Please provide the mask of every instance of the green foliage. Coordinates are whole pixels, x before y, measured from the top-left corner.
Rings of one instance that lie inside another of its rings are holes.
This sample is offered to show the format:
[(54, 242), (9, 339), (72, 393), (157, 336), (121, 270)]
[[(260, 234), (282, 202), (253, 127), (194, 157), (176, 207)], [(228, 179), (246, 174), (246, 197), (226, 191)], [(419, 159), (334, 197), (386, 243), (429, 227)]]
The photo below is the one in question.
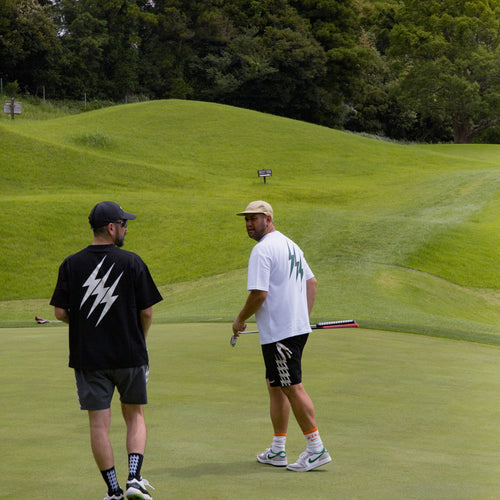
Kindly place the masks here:
[(7, 82), (18, 81), (21, 93), (54, 97), (75, 99), (85, 95), (92, 99), (111, 99), (116, 102), (168, 98), (205, 100), (243, 107), (329, 126), (410, 141), (439, 142), (499, 141), (485, 131), (499, 123), (500, 83), (499, 8), (495, 2), (455, 0), (449, 5), (437, 0), (414, 1), (332, 0), (235, 0), (231, 2), (118, 0), (99, 2), (91, 0), (7, 0), (0, 6), (0, 74)]
[(16, 97), (19, 95), (19, 91), (20, 91), (18, 83), (16, 79), (15, 81), (6, 83), (4, 89), (6, 97), (7, 96), (12, 97)]
[(101, 132), (95, 132), (93, 133), (87, 133), (74, 137), (74, 141), (79, 145), (88, 146), (94, 148), (104, 149), (108, 149), (112, 146), (112, 142), (108, 134)]
[[(85, 101), (83, 94), (81, 100), (64, 100), (56, 101), (48, 99), (44, 99), (27, 95), (20, 95), (16, 101), (20, 102), (22, 106), (22, 114), (16, 117), (16, 119), (25, 120), (43, 120), (61, 117), (99, 109), (115, 105), (114, 101), (105, 101), (92, 99)], [(4, 98), (7, 99), (10, 95), (5, 88)], [(10, 119), (10, 115), (2, 115), (0, 119)]]
[(318, 80), (324, 73), (325, 51), (312, 34), (308, 22), (285, 2), (249, 3), (244, 0), (224, 6), (224, 13), (217, 17), (219, 21), (223, 18), (225, 22), (220, 22), (212, 29), (220, 34), (217, 38), (206, 36), (203, 28), (196, 33), (204, 39), (204, 48), (195, 59), (192, 67), (195, 92), (201, 98), (255, 109), (289, 117), (312, 120), (328, 113), (324, 111)]
[[(149, 2), (135, 0), (96, 2), (88, 0), (54, 0), (41, 9), (36, 0), (21, 0), (38, 6), (45, 16), (52, 16), (43, 35), (37, 35), (37, 24), (22, 26), (28, 40), (40, 38), (39, 48), (53, 47), (50, 53), (53, 60), (33, 54), (37, 64), (48, 69), (46, 74), (32, 74), (35, 65), (22, 66), (21, 60), (14, 60), (10, 66), (0, 57), (0, 74), (23, 72), (19, 81), (23, 91), (39, 95), (42, 86), (53, 96), (78, 98), (85, 93), (93, 98), (118, 100), (138, 94), (154, 98), (193, 98), (216, 101), (329, 125), (340, 125), (343, 113), (342, 102), (363, 71), (365, 60), (357, 49), (358, 27), (356, 9), (350, 0), (334, 2), (272, 2), (240, 0), (233, 2), (179, 2), (172, 0)], [(19, 4), (12, 3), (8, 12), (15, 21), (5, 19), (7, 31), (21, 19)], [(0, 54), (2, 49), (2, 39), (0, 30)]]
[[(497, 295), (500, 284), (500, 271), (495, 264), (499, 218), (498, 146), (405, 146), (356, 136), (301, 122), (210, 103), (169, 100), (118, 106), (42, 122), (24, 119), (4, 120), (0, 123), (2, 186), (0, 201), (0, 240), (5, 242), (2, 252), (0, 320), (17, 321), (26, 316), (27, 306), (18, 305), (16, 300), (39, 299), (27, 316), (53, 314), (48, 303), (61, 259), (91, 242), (87, 216), (95, 202), (113, 198), (139, 217), (129, 227), (125, 248), (138, 252), (150, 267), (166, 299), (157, 309), (158, 320), (230, 320), (244, 301), (247, 259), (253, 244), (235, 213), (253, 199), (267, 199), (274, 207), (277, 228), (296, 240), (304, 249), (320, 284), (314, 314), (319, 319), (352, 317), (381, 327), (433, 332), (449, 336), (465, 331), (471, 340), (497, 332), (500, 316)], [(273, 168), (273, 176), (265, 186), (255, 172), (261, 168)]]
[(23, 89), (27, 86), (32, 89), (37, 89), (44, 81), (53, 81), (58, 78), (55, 70), (60, 53), (57, 41), (57, 27), (52, 16), (51, 6), (42, 6), (38, 0), (23, 0), (11, 1), (2, 2), (0, 13), (0, 75), (9, 82), (18, 81)]
[(453, 132), (453, 138), (456, 143), (470, 142), (475, 135), (500, 121), (500, 25), (499, 8), (495, 3), (483, 0), (474, 3), (458, 0), (446, 5), (434, 0), (407, 0), (398, 12), (397, 23), (393, 29), (390, 53), (401, 65), (400, 78), (400, 99), (422, 116), (438, 123), (449, 124)]
[(103, 98), (119, 99), (129, 94), (134, 94), (139, 90), (138, 79), (139, 60), (138, 49), (140, 42), (138, 32), (142, 17), (139, 7), (134, 0), (101, 2), (97, 4), (86, 0), (62, 0), (55, 3), (60, 10), (61, 33), (60, 40), (64, 53), (62, 77), (64, 81), (61, 87), (73, 96), (87, 92), (94, 97)]

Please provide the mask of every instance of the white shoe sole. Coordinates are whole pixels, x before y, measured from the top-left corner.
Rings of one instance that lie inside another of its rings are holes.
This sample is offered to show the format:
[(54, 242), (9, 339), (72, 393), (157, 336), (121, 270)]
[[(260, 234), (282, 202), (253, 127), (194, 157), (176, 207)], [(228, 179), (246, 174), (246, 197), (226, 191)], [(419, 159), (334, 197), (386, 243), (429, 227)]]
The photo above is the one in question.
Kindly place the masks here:
[(139, 490), (134, 488), (131, 488), (126, 492), (125, 497), (128, 500), (152, 500), (152, 498), (149, 494), (145, 494), (143, 493)]
[(266, 464), (278, 467), (285, 467), (289, 464), (288, 463), (287, 461), (276, 462), (276, 461), (262, 459), (257, 456), (257, 461), (262, 464)]
[(310, 463), (305, 467), (297, 463), (288, 465), (286, 469), (296, 472), (306, 472), (312, 470), (328, 463), (332, 461), (332, 459), (328, 454), (327, 456), (323, 456), (316, 461), (312, 463)]

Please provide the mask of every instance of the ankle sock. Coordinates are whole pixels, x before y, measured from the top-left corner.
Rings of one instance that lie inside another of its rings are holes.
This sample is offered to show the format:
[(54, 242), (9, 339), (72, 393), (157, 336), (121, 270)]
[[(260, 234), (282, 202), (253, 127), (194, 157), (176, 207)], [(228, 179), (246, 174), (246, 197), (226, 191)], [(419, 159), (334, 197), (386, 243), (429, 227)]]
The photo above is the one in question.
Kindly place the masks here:
[(100, 471), (107, 485), (108, 489), (108, 494), (111, 495), (114, 493), (122, 493), (118, 483), (114, 466), (112, 468), (102, 471)]
[(304, 433), (305, 438), (307, 446), (307, 450), (316, 453), (320, 453), (324, 447), (318, 431), (317, 427), (309, 431)]
[(274, 452), (278, 452), (285, 451), (286, 439), (286, 434), (274, 434), (273, 441), (271, 446), (271, 450)]
[(143, 461), (144, 455), (137, 453), (130, 453), (128, 457), (129, 457), (129, 475), (128, 480), (135, 479), (141, 480), (141, 469)]

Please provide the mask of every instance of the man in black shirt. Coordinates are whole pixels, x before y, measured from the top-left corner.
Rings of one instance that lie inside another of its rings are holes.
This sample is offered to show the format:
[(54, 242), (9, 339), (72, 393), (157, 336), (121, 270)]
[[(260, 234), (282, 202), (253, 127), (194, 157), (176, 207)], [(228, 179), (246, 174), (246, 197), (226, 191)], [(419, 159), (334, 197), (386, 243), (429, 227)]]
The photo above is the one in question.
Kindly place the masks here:
[(93, 244), (66, 258), (60, 266), (57, 284), (50, 303), (54, 306), (56, 318), (69, 324), (69, 366), (74, 369), (80, 408), (88, 411), (93, 455), (109, 489), (104, 500), (123, 500), (124, 494), (117, 481), (112, 448), (109, 437), (111, 417), (110, 406), (115, 386), (120, 395), (123, 416), (127, 427), (127, 449), (129, 456), (129, 473), (125, 495), (129, 499), (152, 499), (146, 488), (150, 484), (140, 476), (146, 441), (146, 429), (142, 406), (147, 403), (148, 356), (146, 339), (152, 320), (152, 307), (162, 299), (146, 265), (138, 255), (121, 249), (127, 230), (127, 221), (136, 219), (135, 215), (125, 212), (117, 203), (106, 201), (97, 204), (90, 213), (89, 221), (94, 234)]

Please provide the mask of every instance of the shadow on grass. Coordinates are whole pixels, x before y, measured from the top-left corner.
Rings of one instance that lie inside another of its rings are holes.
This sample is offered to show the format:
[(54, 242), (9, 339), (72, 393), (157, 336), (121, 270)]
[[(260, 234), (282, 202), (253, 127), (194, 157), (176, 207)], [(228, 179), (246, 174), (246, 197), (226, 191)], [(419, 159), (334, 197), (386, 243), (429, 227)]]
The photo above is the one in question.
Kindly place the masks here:
[[(182, 467), (172, 467), (156, 468), (150, 471), (154, 474), (162, 475), (166, 474), (178, 478), (197, 478), (203, 476), (226, 476), (229, 474), (232, 476), (246, 476), (254, 474), (271, 473), (297, 474), (301, 474), (286, 469), (286, 467), (277, 467), (261, 464), (257, 462), (240, 461), (238, 462), (225, 462), (213, 463), (207, 462), (194, 464)], [(325, 473), (329, 470), (325, 468), (317, 468), (308, 472), (311, 473)]]

